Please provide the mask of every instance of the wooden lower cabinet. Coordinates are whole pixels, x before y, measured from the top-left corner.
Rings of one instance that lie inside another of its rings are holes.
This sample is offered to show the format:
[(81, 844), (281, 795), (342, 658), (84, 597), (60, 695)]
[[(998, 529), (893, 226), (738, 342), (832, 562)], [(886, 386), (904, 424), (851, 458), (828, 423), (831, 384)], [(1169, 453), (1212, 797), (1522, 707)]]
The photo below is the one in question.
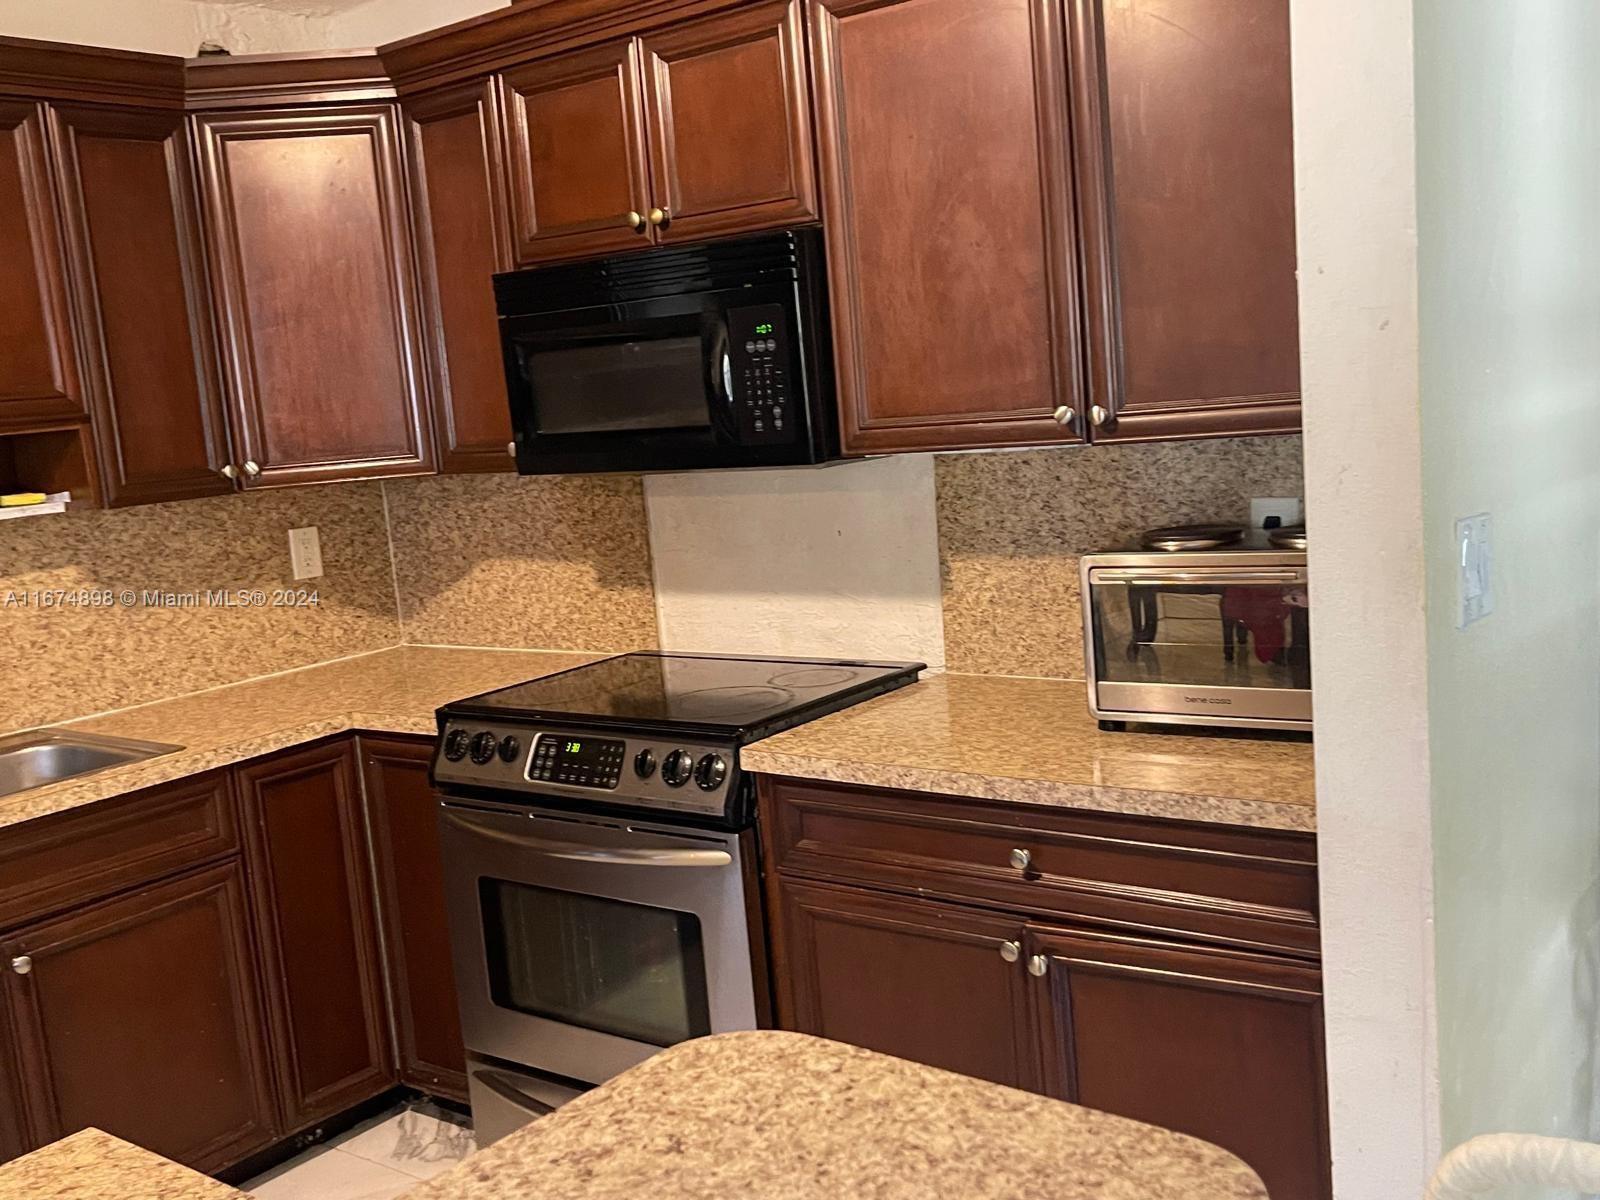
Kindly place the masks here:
[[(266, 1063), (267, 1052), (240, 864), (232, 859), (0, 938), (0, 956), (13, 967), (4, 974), (4, 1009), (16, 1044), (21, 1106), (30, 1145), (44, 1144), (91, 1125), (202, 1171), (219, 1169), (271, 1144), (278, 1136)], [(0, 1115), (0, 1150), (21, 1135)]]
[(778, 974), (782, 1026), (1012, 1086), (1033, 1089), (1038, 1086), (1037, 1058), (1029, 1025), (1027, 978), (1018, 963), (1023, 921), (969, 911), (958, 906), (886, 897), (855, 889), (796, 883), (784, 885), (780, 910), (779, 956), (789, 969)]
[(1320, 972), (1313, 966), (1269, 956), (1156, 941), (1029, 926), (1025, 949), (1031, 977), (1038, 979), (1037, 1028), (1045, 1066), (1045, 1091), (1063, 1099), (1199, 1137), (1237, 1154), (1260, 1174), (1273, 1200), (1319, 1200), (1331, 1196), (1324, 1073)]
[(374, 1096), (395, 1084), (366, 836), (353, 740), (345, 739), (250, 762), (237, 770), (279, 1086), (282, 1122), (287, 1132), (304, 1128)]
[(375, 850), (378, 912), (389, 963), (390, 997), (398, 1037), (400, 1082), (429, 1093), (466, 1101), (465, 1057), (445, 907), (441, 850), (436, 820), (438, 801), (427, 774), (433, 750), (432, 740), (362, 736), (360, 743), (367, 813)]

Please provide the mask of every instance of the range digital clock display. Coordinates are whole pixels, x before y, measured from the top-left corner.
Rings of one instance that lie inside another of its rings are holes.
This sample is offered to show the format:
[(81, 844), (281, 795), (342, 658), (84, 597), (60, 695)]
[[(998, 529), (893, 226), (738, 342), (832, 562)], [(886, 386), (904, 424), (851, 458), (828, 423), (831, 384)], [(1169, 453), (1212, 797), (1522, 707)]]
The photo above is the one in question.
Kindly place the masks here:
[(529, 780), (599, 788), (614, 789), (619, 783), (626, 744), (622, 740), (545, 734), (539, 737), (529, 764), (528, 776)]

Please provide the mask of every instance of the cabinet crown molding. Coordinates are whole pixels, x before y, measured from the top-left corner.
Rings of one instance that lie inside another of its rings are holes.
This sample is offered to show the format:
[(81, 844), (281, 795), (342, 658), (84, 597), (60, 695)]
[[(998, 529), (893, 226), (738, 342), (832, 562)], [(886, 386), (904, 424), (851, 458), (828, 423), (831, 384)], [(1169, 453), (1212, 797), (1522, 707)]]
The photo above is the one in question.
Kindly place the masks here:
[(181, 109), (184, 96), (184, 60), (177, 57), (20, 38), (0, 36), (0, 94), (58, 101), (114, 103), (125, 108), (130, 106)]

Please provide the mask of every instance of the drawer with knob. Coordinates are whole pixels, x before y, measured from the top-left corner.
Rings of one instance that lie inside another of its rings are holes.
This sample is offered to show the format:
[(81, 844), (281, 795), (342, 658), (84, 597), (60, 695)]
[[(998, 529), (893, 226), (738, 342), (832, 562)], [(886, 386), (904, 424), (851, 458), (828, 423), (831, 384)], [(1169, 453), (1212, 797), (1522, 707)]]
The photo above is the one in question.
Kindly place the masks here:
[(978, 903), (1011, 911), (1162, 930), (1240, 945), (1276, 948), (1313, 955), (1318, 949), (1315, 843), (1311, 835), (1210, 825), (766, 777), (760, 781), (768, 864), (787, 876), (861, 885)]

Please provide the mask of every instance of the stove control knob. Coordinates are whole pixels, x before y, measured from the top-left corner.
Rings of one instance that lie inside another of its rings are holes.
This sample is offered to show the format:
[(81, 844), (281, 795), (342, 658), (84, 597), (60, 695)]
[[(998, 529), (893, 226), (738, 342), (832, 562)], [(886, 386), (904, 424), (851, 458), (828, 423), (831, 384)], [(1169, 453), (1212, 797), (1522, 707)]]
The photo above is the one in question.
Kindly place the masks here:
[(471, 758), (474, 763), (480, 765), (487, 764), (495, 757), (498, 747), (498, 740), (494, 732), (484, 731), (473, 736), (470, 745)]
[(498, 747), (498, 753), (501, 760), (508, 763), (515, 761), (518, 757), (521, 749), (519, 739), (513, 735), (507, 734), (500, 740)]
[(687, 783), (694, 773), (694, 758), (688, 750), (677, 749), (668, 754), (662, 766), (662, 778), (669, 786), (680, 787)]
[(636, 776), (642, 779), (648, 779), (655, 773), (657, 766), (657, 761), (652, 749), (647, 747), (638, 751), (633, 761), (633, 768)]
[(444, 755), (447, 760), (453, 762), (459, 761), (466, 756), (469, 746), (470, 736), (466, 730), (457, 728), (449, 731), (444, 739)]
[(725, 757), (714, 753), (705, 755), (699, 759), (695, 769), (695, 780), (700, 789), (708, 792), (716, 790), (724, 781), (727, 775), (728, 765)]

